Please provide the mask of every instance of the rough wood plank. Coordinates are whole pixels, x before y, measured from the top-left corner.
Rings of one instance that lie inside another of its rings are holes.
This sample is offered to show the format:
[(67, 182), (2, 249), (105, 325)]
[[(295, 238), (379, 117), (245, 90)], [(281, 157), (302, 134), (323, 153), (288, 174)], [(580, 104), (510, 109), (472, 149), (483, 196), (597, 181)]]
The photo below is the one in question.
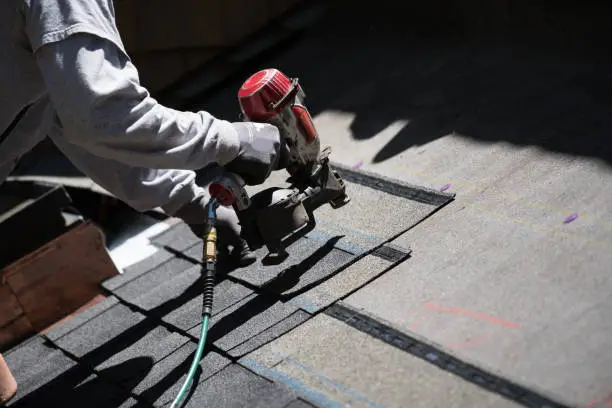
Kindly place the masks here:
[(23, 314), (22, 309), (17, 299), (8, 286), (0, 284), (0, 327), (1, 327), (16, 319), (18, 317)]
[(71, 313), (102, 292), (100, 282), (117, 274), (118, 272), (105, 247), (103, 235), (99, 229), (90, 223), (86, 223), (64, 234), (48, 244), (11, 265), (4, 270), (6, 284), (10, 287), (22, 306), (25, 314), (35, 329), (40, 330)]
[(26, 316), (21, 316), (14, 320), (8, 324), (0, 328), (0, 350), (10, 347), (18, 342), (26, 336), (27, 336), (35, 332)]

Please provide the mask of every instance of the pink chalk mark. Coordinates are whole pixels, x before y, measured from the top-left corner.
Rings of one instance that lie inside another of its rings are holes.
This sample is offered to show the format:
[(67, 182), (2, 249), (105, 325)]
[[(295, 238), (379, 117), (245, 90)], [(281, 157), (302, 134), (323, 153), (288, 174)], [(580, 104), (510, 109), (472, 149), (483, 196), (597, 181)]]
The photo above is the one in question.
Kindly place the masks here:
[(410, 323), (409, 329), (414, 329), (422, 319), (424, 316), (424, 312), (427, 312), (427, 310), (422, 308), (422, 306), (412, 310), (407, 313), (403, 316), (396, 320), (397, 323)]
[[(405, 313), (405, 314), (396, 320), (397, 323), (402, 323), (407, 322), (412, 324), (408, 328), (413, 328), (422, 320), (424, 316), (429, 310), (423, 308), (423, 305), (419, 305)], [(424, 303), (428, 303), (428, 301)]]
[(423, 311), (419, 313), (411, 324), (410, 323), (409, 329), (414, 330), (422, 321), (425, 317), (427, 310), (423, 310)]
[(602, 408), (612, 408), (612, 394), (609, 395), (601, 399), (593, 399), (590, 403), (585, 406), (585, 408), (596, 408), (596, 406), (600, 403), (604, 404)]
[(352, 167), (355, 169), (358, 169), (363, 166), (364, 162), (363, 164), (363, 161), (360, 161)]
[(500, 325), (511, 328), (518, 328), (519, 324), (511, 322), (498, 318), (492, 316), (464, 310), (456, 308), (448, 308), (436, 306), (429, 303), (425, 303), (424, 306), (432, 310), (456, 314), (475, 318), (488, 321), (492, 323)]
[(440, 188), (440, 192), (444, 192), (445, 191), (451, 187), (451, 184), (448, 184), (444, 185), (444, 186)]

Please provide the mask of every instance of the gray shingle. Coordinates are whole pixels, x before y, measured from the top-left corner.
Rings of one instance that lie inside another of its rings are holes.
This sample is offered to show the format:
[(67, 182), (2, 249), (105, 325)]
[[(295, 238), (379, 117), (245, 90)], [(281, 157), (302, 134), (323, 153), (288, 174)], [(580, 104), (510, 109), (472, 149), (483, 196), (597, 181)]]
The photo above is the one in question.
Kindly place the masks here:
[(136, 341), (114, 354), (102, 362), (96, 365), (95, 370), (98, 372), (118, 365), (124, 363), (138, 359), (142, 359), (142, 364), (134, 364), (131, 369), (126, 369), (120, 372), (116, 372), (112, 380), (115, 382), (121, 382), (139, 374), (140, 369), (145, 366), (156, 363), (173, 353), (178, 348), (189, 342), (188, 338), (177, 333), (173, 333), (162, 327), (158, 326), (153, 328)]
[(4, 357), (11, 370), (15, 372), (23, 372), (29, 368), (34, 366), (38, 363), (53, 355), (57, 350), (47, 345), (46, 339), (40, 336), (35, 336), (29, 340), (4, 353)]
[(128, 340), (132, 340), (132, 333), (136, 335), (145, 328), (141, 329), (135, 327), (147, 318), (143, 315), (133, 311), (125, 305), (118, 304), (59, 339), (54, 342), (58, 347), (75, 356), (80, 358), (104, 345), (104, 353), (107, 357), (115, 353), (128, 346)]
[(123, 273), (106, 280), (102, 282), (102, 286), (109, 291), (113, 291), (144, 274), (164, 263), (170, 260), (175, 255), (161, 248), (152, 255), (124, 269)]
[[(197, 325), (201, 322), (202, 304), (202, 299), (199, 294), (202, 288), (198, 286), (198, 295), (162, 317), (163, 321), (182, 330), (187, 331)], [(244, 299), (248, 296), (252, 295), (253, 291), (239, 284), (226, 280), (217, 283), (215, 287), (212, 315), (214, 316)], [(173, 292), (167, 286), (168, 295), (178, 296)]]
[(42, 386), (34, 390), (25, 391), (20, 383), (20, 398), (11, 401), (8, 406), (17, 408), (46, 406), (83, 407), (94, 407), (105, 408), (109, 407), (128, 408), (143, 408), (148, 405), (141, 404), (130, 396), (126, 391), (106, 381), (95, 375), (89, 374), (83, 370), (75, 370), (61, 376), (47, 379), (40, 377)]
[(273, 326), (268, 328), (262, 332), (250, 338), (246, 341), (228, 351), (229, 355), (234, 358), (239, 358), (247, 354), (261, 346), (281, 336), (304, 322), (312, 316), (301, 310), (295, 312), (288, 317), (279, 322)]
[(20, 406), (37, 401), (42, 394), (50, 395), (50, 385), (62, 383), (69, 380), (73, 381), (84, 376), (82, 370), (78, 369), (76, 362), (58, 350), (45, 345), (43, 338), (37, 337), (26, 345), (8, 353), (4, 357), (18, 384), (19, 388), (17, 394), (8, 406), (13, 406), (19, 402)]
[(273, 383), (247, 370), (236, 364), (232, 364), (199, 385), (191, 397), (187, 401), (184, 407), (189, 408), (213, 407), (218, 408), (285, 408), (288, 404), (296, 399), (295, 394), (286, 387)]
[(49, 396), (44, 399), (39, 401), (41, 406), (99, 407), (99, 408), (116, 407), (135, 407), (137, 403), (129, 394), (120, 388), (105, 381), (97, 375), (91, 375), (83, 381), (71, 387), (68, 383), (64, 390), (57, 389), (53, 391), (54, 396)]
[(184, 222), (180, 222), (158, 235), (151, 238), (150, 241), (154, 244), (162, 247), (166, 246), (181, 252), (198, 242), (199, 238), (195, 236), (195, 235)]
[(324, 282), (292, 299), (290, 301), (309, 313), (314, 313), (328, 306), (352, 292), (378, 276), (394, 263), (373, 255), (367, 255)]
[[(161, 361), (156, 364), (147, 372), (146, 376), (124, 381), (121, 385), (132, 392), (140, 398), (156, 406), (162, 406), (172, 401), (177, 394), (186, 377), (186, 374), (191, 366), (193, 357), (197, 346), (194, 342), (189, 342)], [(217, 373), (225, 367), (231, 364), (230, 360), (214, 352), (207, 353), (205, 349), (205, 355), (200, 361), (199, 365), (200, 369), (194, 382), (198, 384), (206, 380)]]
[(316, 408), (315, 405), (308, 403), (301, 399), (296, 399), (296, 400), (292, 402), (284, 408)]
[[(201, 278), (201, 266), (197, 265), (192, 265), (188, 270), (174, 272), (170, 270), (166, 271), (167, 278), (163, 283), (156, 286), (150, 290), (145, 290), (140, 293), (136, 293), (137, 287), (132, 288), (131, 292), (135, 295), (130, 297), (129, 303), (149, 312), (159, 312), (157, 314), (164, 312), (168, 309), (172, 310), (193, 298), (198, 297), (202, 290)], [(151, 273), (156, 273), (156, 270)]]
[[(347, 193), (352, 201), (338, 209), (334, 209), (329, 206), (323, 206), (317, 209), (315, 213), (317, 224), (316, 232), (333, 236), (339, 235), (344, 237), (342, 241), (346, 240), (365, 248), (371, 248), (384, 242), (405, 231), (426, 217), (442, 205), (451, 200), (450, 196), (416, 186), (400, 186), (401, 182), (394, 180), (387, 180), (377, 179), (369, 186), (358, 184), (350, 181), (346, 183)], [(360, 178), (366, 174), (358, 170), (351, 178)]]
[(257, 287), (265, 286), (274, 292), (288, 296), (329, 275), (355, 257), (352, 254), (333, 248), (339, 237), (328, 240), (325, 244), (313, 239), (301, 238), (286, 249), (290, 256), (278, 265), (267, 265), (264, 257), (267, 252), (266, 248), (257, 249), (258, 261), (249, 267), (235, 270), (229, 274), (233, 277)]
[(117, 408), (149, 408), (153, 407), (149, 404), (141, 402), (130, 397), (129, 399), (128, 399), (120, 406)]
[(182, 252), (184, 256), (186, 256), (192, 259), (197, 262), (201, 262), (202, 258), (203, 250), (203, 242), (200, 240), (190, 247)]
[(151, 270), (147, 273), (135, 279), (113, 291), (116, 296), (126, 302), (131, 303), (146, 293), (153, 290), (159, 286), (164, 285), (182, 272), (192, 268), (194, 264), (184, 259), (175, 257)]
[[(283, 320), (299, 309), (295, 306), (261, 295), (254, 294), (212, 317), (210, 322), (207, 340), (222, 350), (227, 351), (243, 343)], [(188, 332), (195, 337), (199, 337), (201, 325), (199, 323)]]
[(72, 316), (69, 320), (63, 322), (43, 335), (44, 337), (53, 342), (90, 320), (103, 313), (120, 302), (115, 296), (109, 296), (109, 297), (77, 314)]

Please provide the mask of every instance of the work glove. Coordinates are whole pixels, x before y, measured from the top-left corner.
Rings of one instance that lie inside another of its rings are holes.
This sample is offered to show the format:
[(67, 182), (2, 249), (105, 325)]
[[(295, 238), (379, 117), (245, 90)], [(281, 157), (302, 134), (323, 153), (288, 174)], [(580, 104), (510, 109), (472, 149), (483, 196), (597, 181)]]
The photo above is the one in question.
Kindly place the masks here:
[(286, 160), (287, 149), (282, 140), (278, 129), (274, 126), (266, 123), (246, 122), (237, 122), (232, 124), (238, 133), (239, 145), (240, 143), (239, 152), (236, 158), (223, 167), (229, 172), (234, 173), (242, 177), (247, 185), (258, 185), (263, 183), (269, 176), (272, 171), (280, 168), (284, 168)]
[[(238, 266), (246, 266), (251, 264), (256, 260), (256, 256), (251, 250), (246, 240), (241, 237), (241, 226), (238, 217), (233, 209), (219, 205), (216, 210), (217, 248), (221, 255), (229, 256), (230, 261)], [(209, 210), (209, 198), (202, 194), (191, 201), (174, 213), (174, 216), (184, 221), (195, 235), (199, 237), (203, 237), (206, 231), (206, 223)]]

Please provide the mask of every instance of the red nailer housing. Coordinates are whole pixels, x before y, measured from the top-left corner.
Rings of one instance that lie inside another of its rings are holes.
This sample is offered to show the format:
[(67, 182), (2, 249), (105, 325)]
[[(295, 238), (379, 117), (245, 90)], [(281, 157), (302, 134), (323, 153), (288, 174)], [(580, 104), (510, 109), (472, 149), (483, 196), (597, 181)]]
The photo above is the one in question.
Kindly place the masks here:
[(318, 136), (310, 115), (308, 111), (301, 103), (304, 93), (296, 78), (290, 78), (276, 69), (264, 69), (254, 74), (244, 82), (238, 92), (238, 98), (241, 110), (246, 119), (251, 121), (272, 123), (280, 127), (289, 122), (281, 119), (281, 123), (275, 123), (275, 117), (282, 114), (284, 108), (288, 106), (296, 119), (298, 130), (308, 145), (318, 138)]

